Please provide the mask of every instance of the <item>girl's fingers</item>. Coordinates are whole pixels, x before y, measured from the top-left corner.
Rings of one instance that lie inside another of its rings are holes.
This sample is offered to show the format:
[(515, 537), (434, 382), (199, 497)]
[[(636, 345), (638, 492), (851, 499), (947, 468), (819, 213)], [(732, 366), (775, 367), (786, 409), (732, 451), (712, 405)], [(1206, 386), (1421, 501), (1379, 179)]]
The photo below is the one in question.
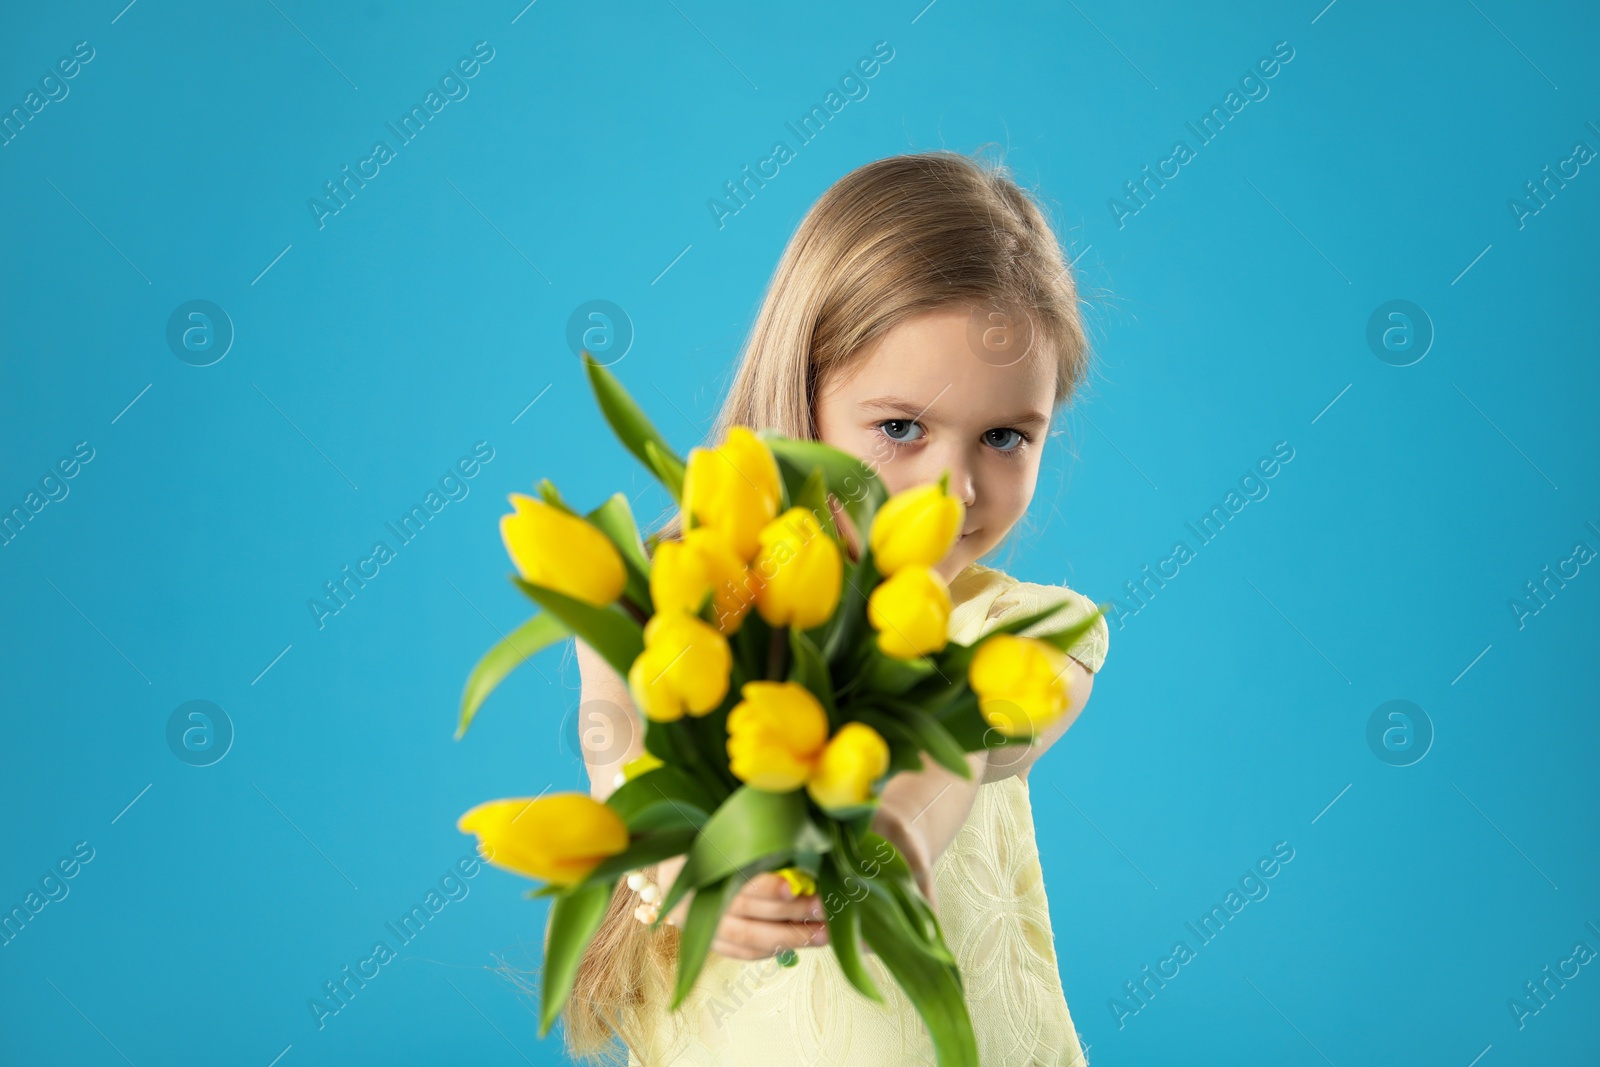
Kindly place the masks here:
[(827, 927), (821, 923), (768, 922), (724, 914), (712, 946), (720, 954), (734, 958), (750, 960), (766, 958), (786, 948), (796, 948), (827, 944)]
[(775, 898), (758, 894), (741, 894), (736, 895), (725, 913), (751, 919), (789, 922), (824, 921), (825, 915), (821, 898), (815, 895), (797, 898)]
[(756, 876), (738, 892), (730, 903), (727, 913), (754, 919), (797, 922), (823, 920), (825, 915), (820, 897), (815, 894), (797, 898), (788, 896), (787, 881), (769, 872)]

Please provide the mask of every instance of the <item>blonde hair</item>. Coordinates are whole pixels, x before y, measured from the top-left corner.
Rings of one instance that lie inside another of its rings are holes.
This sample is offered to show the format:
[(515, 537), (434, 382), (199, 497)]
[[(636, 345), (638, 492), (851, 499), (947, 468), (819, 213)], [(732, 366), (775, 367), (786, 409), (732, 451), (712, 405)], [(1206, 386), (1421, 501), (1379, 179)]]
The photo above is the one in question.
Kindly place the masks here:
[[(1089, 350), (1071, 269), (1044, 213), (1034, 199), (1017, 185), (1003, 164), (944, 150), (887, 157), (852, 170), (829, 188), (801, 219), (774, 272), (708, 444), (721, 442), (732, 425), (769, 428), (792, 438), (817, 439), (813, 404), (820, 389), (895, 325), (914, 314), (984, 303), (1021, 315), (1032, 329), (1032, 349), (1057, 360), (1055, 405), (1068, 401), (1088, 371)], [(602, 923), (580, 965), (563, 1017), (568, 1054), (597, 1062), (627, 1062), (614, 1037), (637, 1048), (657, 1019), (644, 1016), (644, 1008), (667, 997), (674, 982), (679, 930), (664, 922), (653, 932), (632, 915), (637, 898), (620, 878)], [(681, 517), (674, 508), (653, 536), (666, 540), (681, 536)]]

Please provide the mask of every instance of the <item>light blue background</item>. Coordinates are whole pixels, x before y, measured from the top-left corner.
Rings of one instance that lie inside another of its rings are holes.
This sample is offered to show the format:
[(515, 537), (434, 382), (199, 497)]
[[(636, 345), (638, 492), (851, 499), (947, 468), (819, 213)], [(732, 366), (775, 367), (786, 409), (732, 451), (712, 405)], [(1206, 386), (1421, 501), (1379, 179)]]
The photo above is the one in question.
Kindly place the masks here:
[[(806, 4), (780, 11), (696, 0), (621, 5), (201, 3), (111, 2), (10, 8), (0, 21), (0, 105), (8, 112), (82, 39), (96, 55), (0, 154), (1, 506), (9, 511), (81, 440), (95, 456), (0, 554), (4, 631), (1, 904), (10, 908), (79, 840), (96, 855), (0, 955), (0, 1061), (93, 1064), (561, 1063), (559, 1037), (537, 1040), (531, 1003), (488, 967), (537, 965), (545, 909), (515, 876), (488, 868), (320, 1031), (306, 1005), (471, 848), (453, 820), (479, 799), (583, 787), (583, 767), (561, 739), (579, 679), (567, 650), (546, 652), (502, 688), (463, 743), (450, 738), (464, 674), (495, 637), (531, 613), (509, 584), (495, 525), (507, 494), (548, 476), (585, 507), (620, 487), (650, 522), (666, 502), (601, 424), (564, 335), (572, 310), (594, 298), (623, 306), (638, 337), (614, 370), (681, 449), (701, 443), (784, 241), (814, 198), (852, 167), (895, 152), (999, 144), (1021, 182), (1044, 197), (1090, 296), (1096, 373), (1050, 446), (1029, 522), (996, 566), (1134, 606), (1124, 591), (1281, 440), (1295, 450), (1268, 488), (1119, 628), (1087, 713), (1031, 778), (1062, 983), (1094, 1064), (1542, 1064), (1590, 1062), (1600, 1053), (1600, 964), (1589, 964), (1519, 1029), (1507, 1002), (1583, 942), (1600, 951), (1595, 699), (1600, 577), (1587, 565), (1520, 629), (1508, 603), (1581, 541), (1600, 550), (1595, 433), (1597, 165), (1587, 165), (1520, 229), (1507, 203), (1582, 140), (1600, 150), (1594, 13), (1552, 3), (1140, 5)], [(306, 604), (481, 440), (495, 457), (342, 612), (318, 628)], [(322, 230), (306, 205), (482, 39), (494, 60)], [(722, 229), (706, 205), (881, 40), (894, 59)], [(1106, 202), (1157, 161), (1280, 40), (1295, 51), (1257, 99), (1120, 229)], [(1120, 1028), (1110, 1004), (1281, 840), (1296, 850), (1270, 887)], [(238, 335), (225, 359), (202, 369), (176, 359), (163, 336), (174, 308), (196, 298), (224, 307)], [(237, 734), (224, 760), (195, 769), (167, 749), (167, 717), (195, 698), (224, 707)], [(1425, 308), (1437, 337), (1420, 363), (1391, 367), (1365, 343), (1368, 315), (1393, 298)], [(1387, 766), (1366, 744), (1368, 716), (1391, 698), (1423, 707), (1437, 736), (1415, 766)]]

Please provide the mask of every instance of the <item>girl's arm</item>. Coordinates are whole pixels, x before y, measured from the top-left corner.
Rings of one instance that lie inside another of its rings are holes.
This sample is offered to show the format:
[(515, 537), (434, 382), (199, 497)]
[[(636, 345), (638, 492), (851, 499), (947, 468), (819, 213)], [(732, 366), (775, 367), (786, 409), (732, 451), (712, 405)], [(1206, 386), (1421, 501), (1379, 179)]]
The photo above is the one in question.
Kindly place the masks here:
[(1061, 716), (1030, 745), (1010, 745), (990, 750), (984, 783), (993, 782), (1014, 775), (1025, 779), (1034, 762), (1062, 736), (1080, 714), (1090, 695), (1095, 676), (1075, 658), (1069, 655), (1069, 703)]
[(607, 662), (580, 638), (574, 637), (575, 652), (580, 671), (580, 701), (578, 731), (582, 753), (590, 780), (590, 795), (597, 800), (604, 802), (615, 789), (614, 781), (625, 763), (645, 753), (643, 731), (625, 682)]
[(932, 869), (935, 859), (944, 852), (968, 818), (980, 785), (986, 781), (986, 768), (992, 754), (983, 750), (966, 754), (971, 777), (962, 778), (923, 755), (923, 771), (897, 773), (886, 783), (871, 828), (889, 840), (906, 860), (924, 896), (936, 908)]

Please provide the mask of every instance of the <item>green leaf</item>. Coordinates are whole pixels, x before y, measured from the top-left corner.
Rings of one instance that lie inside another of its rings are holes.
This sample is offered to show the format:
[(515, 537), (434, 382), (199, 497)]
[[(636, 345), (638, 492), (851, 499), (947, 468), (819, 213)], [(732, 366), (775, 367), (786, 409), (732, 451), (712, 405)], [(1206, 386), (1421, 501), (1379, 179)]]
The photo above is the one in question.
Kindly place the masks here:
[(702, 968), (721, 918), (732, 898), (747, 880), (735, 874), (702, 886), (696, 890), (684, 926), (678, 950), (679, 954), (675, 989), (670, 1008), (676, 1010), (691, 990)]
[(552, 614), (599, 653), (621, 677), (626, 679), (633, 662), (644, 649), (641, 625), (616, 604), (601, 609), (546, 587), (531, 584), (513, 573), (512, 580), (522, 591)]
[(608, 537), (618, 550), (623, 560), (627, 575), (625, 595), (647, 614), (655, 612), (649, 586), (651, 562), (644, 550), (628, 498), (625, 494), (618, 492), (583, 517)]
[[(718, 779), (716, 770), (706, 759), (695, 733), (698, 722), (690, 715), (668, 723), (645, 719), (645, 750), (697, 780), (708, 789), (715, 789)], [(717, 796), (724, 796), (733, 791), (730, 785), (726, 790), (716, 790)]]
[(625, 852), (606, 859), (578, 884), (582, 886), (598, 883), (614, 884), (622, 874), (686, 853), (692, 844), (696, 831), (692, 828), (658, 830), (635, 838)]
[(940, 723), (966, 752), (986, 751), (999, 747), (998, 743), (1003, 736), (991, 727), (979, 711), (977, 698), (975, 694), (968, 700), (964, 700), (939, 717)]
[(680, 764), (684, 762), (677, 749), (677, 743), (673, 732), (668, 730), (670, 723), (659, 723), (645, 718), (644, 723), (644, 744), (646, 752), (669, 764)]
[[(582, 355), (585, 370), (604, 417), (620, 440), (673, 494), (674, 499), (681, 499), (684, 463), (617, 379), (585, 350)], [(646, 444), (653, 445), (658, 455), (652, 456)]]
[(773, 629), (753, 606), (742, 619), (739, 630), (730, 637), (730, 645), (741, 674), (748, 679), (764, 679)]
[(637, 833), (686, 829), (692, 832), (697, 831), (709, 816), (696, 807), (669, 802), (664, 802), (645, 809), (628, 823), (630, 831)]
[(906, 861), (888, 840), (877, 833), (869, 831), (863, 838), (863, 847), (871, 850), (875, 869), (874, 887), (882, 891), (887, 892), (900, 908), (906, 921), (933, 954), (953, 962), (953, 957), (944, 945), (941, 927), (936, 914), (921, 893)]
[(704, 826), (690, 853), (699, 879), (697, 887), (728, 875), (765, 856), (793, 851), (808, 820), (803, 791), (797, 790), (785, 793), (770, 792), (745, 785), (731, 795)]
[(824, 809), (829, 818), (840, 820), (847, 820), (863, 816), (870, 816), (879, 809), (881, 798), (875, 795), (868, 798), (865, 802), (841, 807)]
[(570, 993), (582, 955), (599, 927), (615, 889), (610, 883), (598, 883), (555, 897), (549, 915), (549, 937), (545, 956), (541, 1002), (540, 1037), (544, 1036), (558, 1016)]
[(889, 496), (879, 476), (858, 458), (832, 446), (819, 441), (787, 438), (770, 429), (762, 429), (756, 435), (765, 441), (780, 463), (788, 462), (808, 474), (815, 467), (821, 466), (830, 493), (837, 497), (848, 515), (864, 545), (869, 538), (871, 522), (877, 511)]
[(825, 533), (837, 542), (841, 537), (835, 521), (832, 508), (828, 505), (828, 490), (823, 469), (819, 467), (813, 467), (801, 485), (798, 494), (793, 497), (791, 506), (803, 507), (810, 511)]
[(809, 820), (803, 790), (775, 794), (746, 785), (740, 787), (722, 804), (702, 828), (679, 875), (662, 902), (657, 922), (690, 890), (700, 888), (739, 870), (747, 871), (759, 865), (782, 866), (797, 851), (820, 851), (831, 846), (831, 840), (818, 839), (819, 829)]
[(840, 717), (834, 695), (831, 676), (819, 650), (807, 632), (789, 626), (789, 642), (792, 658), (789, 679), (804, 686), (816, 696), (826, 711), (830, 726), (830, 732), (840, 726)]
[(635, 821), (647, 818), (654, 809), (662, 808), (699, 814), (692, 825), (701, 826), (718, 805), (715, 798), (698, 782), (676, 766), (664, 766), (651, 769), (626, 782), (607, 797), (606, 802), (628, 825), (636, 833), (642, 828)]
[(653, 440), (646, 440), (643, 445), (646, 456), (646, 464), (670, 493), (674, 501), (681, 502), (683, 495), (683, 486), (686, 467), (676, 456), (665, 450)]
[(881, 579), (869, 548), (858, 563), (845, 562), (840, 601), (833, 618), (824, 628), (821, 643), (821, 655), (831, 665), (839, 665), (861, 632), (872, 633), (866, 619), (866, 605), (872, 591)]
[(544, 502), (570, 516), (578, 517), (577, 512), (563, 499), (554, 483), (546, 477), (537, 484), (536, 489)]
[[(805, 467), (797, 463), (774, 454), (780, 476), (781, 499), (778, 514), (782, 514), (792, 506), (800, 506), (801, 500), (815, 468)], [(826, 492), (825, 479), (822, 489)]]
[(726, 719), (731, 708), (738, 700), (739, 677), (736, 672), (730, 679), (730, 692), (719, 707), (704, 716), (686, 716), (684, 723), (700, 763), (708, 773), (706, 787), (715, 789), (719, 798), (724, 799), (743, 784), (732, 774), (727, 747)]
[(463, 692), (458, 725), (454, 738), (463, 737), (483, 701), (515, 668), (543, 648), (572, 635), (572, 630), (554, 615), (543, 612), (528, 620), (496, 644), (479, 660), (470, 673)]
[[(1043, 609), (1016, 617), (996, 626), (968, 645), (951, 644), (935, 657), (942, 677), (931, 678), (911, 694), (923, 707), (935, 712), (967, 686), (967, 675), (971, 662), (982, 643), (996, 633), (1017, 634), (1059, 613), (1064, 605), (1059, 603)], [(1105, 605), (1101, 605), (1094, 614), (1061, 630), (1035, 638), (1065, 651), (1091, 629), (1104, 612)]]
[(1066, 653), (1084, 635), (1094, 627), (1097, 621), (1105, 615), (1110, 604), (1099, 604), (1093, 614), (1067, 628), (1048, 634), (1038, 635), (1038, 639), (1044, 640)]
[(966, 750), (939, 721), (911, 702), (886, 697), (882, 702), (900, 721), (912, 730), (920, 746), (940, 765), (964, 778), (971, 778), (971, 769), (966, 759)]
[(918, 697), (936, 699), (945, 695), (951, 685), (965, 686), (968, 668), (978, 649), (985, 640), (997, 633), (1015, 633), (1047, 618), (1060, 610), (1060, 604), (1049, 608), (1013, 618), (984, 631), (981, 636), (967, 644), (951, 643), (935, 655), (942, 676), (931, 679), (916, 692)]
[(903, 660), (885, 655), (878, 647), (875, 634), (865, 645), (865, 662), (862, 668), (864, 683), (868, 691), (893, 696), (907, 693), (920, 682), (930, 677), (937, 677), (939, 669), (934, 660), (925, 655), (911, 660)]
[(860, 922), (859, 897), (852, 897), (852, 891), (858, 893), (866, 889), (866, 883), (856, 880), (851, 882), (848, 889), (835, 863), (826, 863), (818, 879), (819, 896), (824, 905), (830, 944), (842, 971), (851, 985), (872, 1001), (882, 1004), (883, 998), (865, 966), (860, 949)]
[(964, 995), (959, 972), (955, 965), (932, 954), (906, 922), (899, 908), (885, 893), (874, 890), (860, 904), (861, 933), (921, 1016), (935, 1048), (939, 1067), (978, 1067), (976, 1040)]

